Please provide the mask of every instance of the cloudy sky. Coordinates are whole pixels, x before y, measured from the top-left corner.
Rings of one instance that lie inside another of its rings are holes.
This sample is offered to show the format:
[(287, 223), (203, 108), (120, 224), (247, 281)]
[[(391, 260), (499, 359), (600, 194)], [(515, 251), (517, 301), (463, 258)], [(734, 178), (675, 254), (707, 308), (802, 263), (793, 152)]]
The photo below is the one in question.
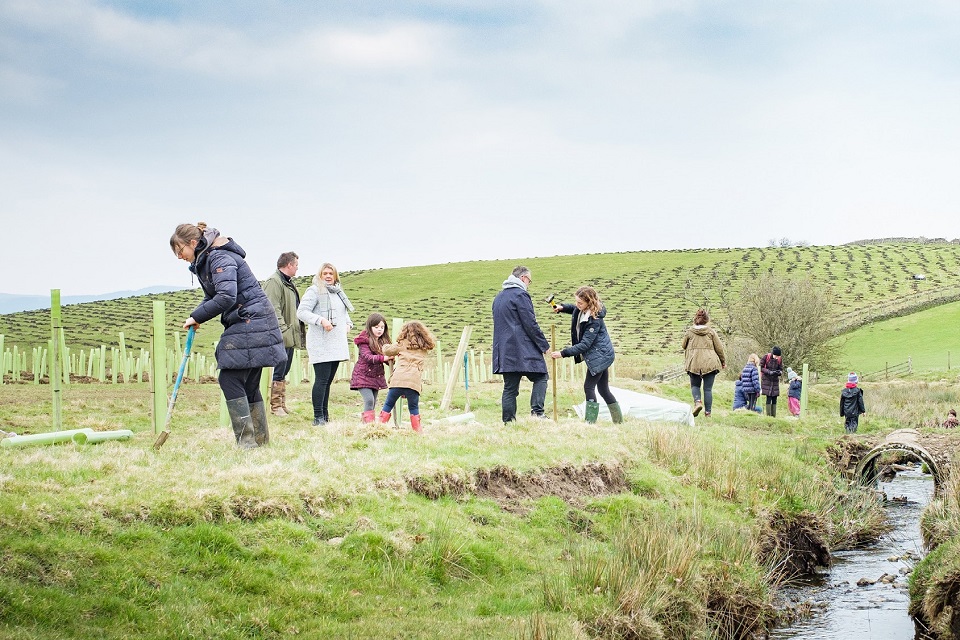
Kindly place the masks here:
[(189, 273), (171, 254), (168, 239), (177, 223), (204, 220), (244, 245), (257, 276), (268, 277), (280, 252), (293, 249), (301, 255), (301, 276), (328, 260), (345, 270), (469, 260), (671, 248), (763, 246), (780, 237), (823, 245), (886, 236), (959, 237), (960, 201), (960, 4), (952, 0), (710, 1), (609, 0), (289, 1), (0, 0), (0, 207), (4, 231), (0, 259), (0, 292), (86, 294), (162, 285), (190, 285)]

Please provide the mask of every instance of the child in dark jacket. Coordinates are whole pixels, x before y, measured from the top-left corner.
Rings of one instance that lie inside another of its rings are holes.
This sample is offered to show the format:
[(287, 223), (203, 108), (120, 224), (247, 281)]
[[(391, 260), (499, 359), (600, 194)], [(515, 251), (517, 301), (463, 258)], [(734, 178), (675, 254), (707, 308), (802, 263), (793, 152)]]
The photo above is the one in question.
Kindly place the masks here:
[(852, 372), (848, 376), (848, 381), (844, 389), (841, 394), (840, 403), (840, 416), (845, 418), (845, 428), (847, 433), (855, 433), (858, 428), (858, 424), (859, 416), (866, 413), (862, 390), (857, 386), (858, 382), (858, 377), (856, 373)]
[(788, 388), (788, 405), (791, 415), (796, 416), (800, 416), (800, 400), (802, 388), (802, 377), (798, 375), (792, 368), (787, 367), (789, 385)]

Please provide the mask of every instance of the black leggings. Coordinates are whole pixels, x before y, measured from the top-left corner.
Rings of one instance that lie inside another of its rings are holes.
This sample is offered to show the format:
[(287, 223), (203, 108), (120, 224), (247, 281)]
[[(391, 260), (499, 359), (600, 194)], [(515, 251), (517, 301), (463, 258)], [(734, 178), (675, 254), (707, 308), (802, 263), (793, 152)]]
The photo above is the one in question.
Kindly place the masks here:
[(315, 379), (312, 391), (312, 401), (314, 413), (314, 418), (321, 418), (326, 421), (329, 421), (329, 414), (328, 405), (331, 387), (337, 371), (339, 363), (337, 360), (333, 362), (322, 362), (313, 364), (315, 375)]
[(595, 374), (591, 374), (588, 370), (583, 386), (586, 400), (591, 401), (596, 401), (597, 397), (597, 390), (607, 405), (617, 403), (615, 396), (611, 393), (609, 386), (609, 368)]
[(231, 400), (246, 397), (249, 403), (262, 402), (260, 387), (262, 368), (251, 368), (249, 369), (221, 369), (218, 381), (226, 400)]

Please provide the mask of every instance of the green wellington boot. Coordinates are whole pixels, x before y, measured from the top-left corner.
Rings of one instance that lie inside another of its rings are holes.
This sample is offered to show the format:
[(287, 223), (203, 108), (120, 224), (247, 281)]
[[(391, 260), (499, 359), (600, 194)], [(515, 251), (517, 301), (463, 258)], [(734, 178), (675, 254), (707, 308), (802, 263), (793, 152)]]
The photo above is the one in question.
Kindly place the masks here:
[(256, 448), (258, 445), (255, 439), (254, 434), (253, 420), (250, 414), (250, 407), (246, 397), (242, 397), (237, 399), (227, 400), (226, 403), (237, 445), (244, 449)]
[(260, 402), (249, 404), (250, 414), (253, 422), (254, 438), (258, 446), (263, 446), (269, 444), (270, 439), (267, 421), (267, 415), (264, 402)]
[(619, 403), (613, 403), (607, 405), (613, 424), (614, 423), (618, 424), (623, 422), (623, 417)]
[(593, 401), (587, 400), (585, 408), (585, 414), (584, 418), (586, 422), (591, 423), (596, 423), (599, 413), (599, 404), (597, 401)]

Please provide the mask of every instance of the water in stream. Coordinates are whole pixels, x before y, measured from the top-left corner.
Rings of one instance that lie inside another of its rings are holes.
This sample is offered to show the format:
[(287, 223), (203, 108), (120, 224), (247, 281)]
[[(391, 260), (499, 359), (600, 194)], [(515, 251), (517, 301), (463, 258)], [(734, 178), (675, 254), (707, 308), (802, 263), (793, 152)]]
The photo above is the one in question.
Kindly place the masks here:
[[(867, 547), (833, 553), (833, 565), (829, 570), (787, 590), (788, 597), (799, 602), (811, 601), (817, 604), (815, 615), (790, 627), (776, 630), (769, 636), (774, 639), (861, 640), (913, 640), (915, 634), (913, 622), (907, 613), (909, 602), (906, 571), (910, 570), (922, 557), (922, 544), (918, 519), (933, 495), (932, 476), (922, 474), (917, 466), (916, 470), (899, 472), (892, 482), (881, 483), (879, 488), (887, 494), (888, 519), (893, 528), (876, 543)], [(879, 581), (884, 574), (896, 577), (892, 584)], [(857, 584), (863, 577), (876, 583), (863, 586)]]

